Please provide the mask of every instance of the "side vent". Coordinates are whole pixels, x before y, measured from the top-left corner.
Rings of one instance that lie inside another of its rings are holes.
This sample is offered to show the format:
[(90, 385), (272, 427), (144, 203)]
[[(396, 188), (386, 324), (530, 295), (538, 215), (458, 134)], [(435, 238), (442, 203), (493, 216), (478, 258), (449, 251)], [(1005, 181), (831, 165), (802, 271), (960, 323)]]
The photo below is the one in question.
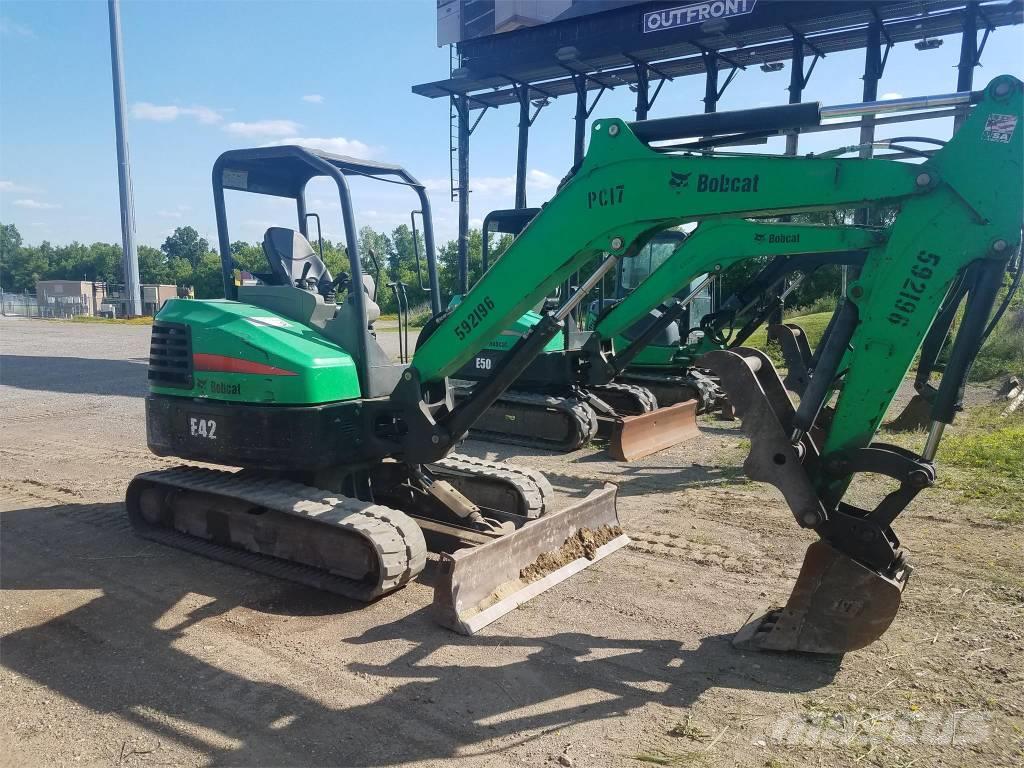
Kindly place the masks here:
[(154, 321), (152, 331), (148, 373), (148, 380), (156, 386), (192, 389), (193, 384), (193, 371), (190, 329), (186, 324)]

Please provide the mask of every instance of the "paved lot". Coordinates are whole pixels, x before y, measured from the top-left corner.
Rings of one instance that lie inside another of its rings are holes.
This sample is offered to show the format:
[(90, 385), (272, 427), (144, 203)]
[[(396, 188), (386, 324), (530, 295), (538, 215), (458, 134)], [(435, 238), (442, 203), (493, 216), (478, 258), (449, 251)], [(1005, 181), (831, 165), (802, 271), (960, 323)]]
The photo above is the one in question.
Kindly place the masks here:
[(433, 626), (424, 609), (430, 599), (429, 577), (367, 607), (141, 541), (127, 530), (121, 500), (129, 478), (141, 471), (175, 464), (146, 450), (143, 411), (149, 328), (0, 319), (0, 756), (9, 765), (439, 765), (454, 757), (472, 766), (638, 766), (646, 754), (671, 765), (771, 766), (836, 765), (1012, 765), (1022, 755), (1022, 535), (935, 491), (923, 494), (899, 522), (918, 567), (894, 626), (881, 642), (841, 660), (741, 653), (730, 647), (729, 637), (759, 605), (786, 597), (810, 536), (800, 531), (775, 490), (746, 482), (742, 475), (743, 442), (735, 424), (704, 422), (701, 438), (631, 465), (610, 463), (597, 448), (562, 456), (470, 442), (467, 452), (541, 467), (565, 493), (606, 480), (619, 483), (621, 516), (635, 543), (468, 639)]

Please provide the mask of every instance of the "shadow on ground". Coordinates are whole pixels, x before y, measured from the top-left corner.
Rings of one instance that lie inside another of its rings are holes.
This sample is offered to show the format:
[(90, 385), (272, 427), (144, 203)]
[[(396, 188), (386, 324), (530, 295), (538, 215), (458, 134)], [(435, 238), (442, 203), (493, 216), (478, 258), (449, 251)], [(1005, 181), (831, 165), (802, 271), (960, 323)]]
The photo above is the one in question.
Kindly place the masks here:
[(148, 360), (144, 358), (134, 358), (127, 360), (115, 360), (73, 357), (57, 357), (14, 355), (0, 355), (0, 384), (23, 389), (62, 393), (144, 397), (148, 392), (147, 369)]
[[(670, 706), (688, 706), (712, 686), (765, 691), (806, 691), (829, 683), (839, 661), (777, 655), (769, 665), (756, 655), (735, 652), (726, 636), (708, 637), (691, 651), (675, 641), (623, 639), (570, 632), (527, 638), (489, 634), (465, 639), (433, 625), (425, 608), (348, 640), (340, 639), (324, 648), (324, 658), (298, 653), (281, 657), (281, 665), (300, 668), (306, 689), (333, 692), (332, 701), (345, 701), (342, 689), (352, 685), (353, 697), (372, 701), (329, 707), (296, 688), (252, 679), (216, 665), (218, 658), (238, 670), (239, 654), (213, 654), (213, 664), (185, 651), (184, 629), (241, 606), (271, 614), (267, 634), (282, 633), (272, 615), (338, 614), (339, 638), (344, 636), (344, 613), (369, 608), (141, 541), (127, 528), (122, 504), (44, 506), (1, 513), (0, 578), (11, 602), (18, 602), (18, 590), (99, 589), (102, 594), (43, 623), (4, 636), (2, 665), (94, 711), (108, 713), (147, 729), (164, 743), (194, 749), (218, 765), (306, 765), (391, 766), (414, 760), (493, 754), (575, 722), (620, 716), (654, 701)], [(377, 664), (363, 646), (386, 641)], [(186, 595), (200, 607), (179, 617)], [(611, 659), (591, 653), (593, 649), (612, 649)], [(359, 674), (338, 679), (333, 667)], [(212, 633), (210, 643), (223, 639), (223, 633)], [(263, 670), (254, 669), (253, 677), (268, 677)]]

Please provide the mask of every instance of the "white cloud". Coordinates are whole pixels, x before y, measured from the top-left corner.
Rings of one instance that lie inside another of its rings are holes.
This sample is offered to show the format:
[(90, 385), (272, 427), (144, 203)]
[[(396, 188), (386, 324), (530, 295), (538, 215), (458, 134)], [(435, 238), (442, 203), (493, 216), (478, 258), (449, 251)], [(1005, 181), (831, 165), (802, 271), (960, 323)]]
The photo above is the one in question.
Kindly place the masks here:
[(881, 95), (881, 100), (890, 100), (903, 99), (904, 95), (898, 92), (888, 92)]
[(308, 94), (303, 96), (302, 95), (302, 100), (309, 103), (320, 104), (324, 103), (325, 99), (322, 95), (318, 94)]
[(132, 107), (131, 113), (134, 118), (159, 122), (167, 122), (174, 121), (181, 117), (191, 117), (203, 124), (215, 124), (221, 122), (223, 118), (219, 111), (203, 106), (181, 107), (174, 105), (158, 105), (148, 102), (137, 102)]
[(235, 135), (251, 137), (280, 136), (286, 136), (297, 133), (301, 125), (291, 120), (260, 120), (249, 122), (232, 122), (225, 125), (224, 130)]
[(528, 187), (533, 187), (539, 191), (544, 190), (555, 190), (560, 180), (556, 177), (544, 171), (537, 169), (530, 169), (527, 174), (527, 183)]
[[(488, 196), (496, 195), (515, 196), (515, 176), (481, 176), (470, 179), (470, 185), (471, 193)], [(552, 192), (556, 189), (560, 179), (540, 169), (530, 169), (527, 173), (527, 190), (536, 193)], [(450, 180), (446, 178), (427, 179), (424, 183), (429, 192), (445, 192), (449, 190)]]
[(21, 192), (28, 192), (33, 191), (32, 188), (26, 186), (20, 185), (8, 180), (0, 180), (0, 192), (6, 192), (10, 193)]
[(26, 198), (15, 200), (13, 204), (20, 207), (39, 210), (56, 209), (62, 207), (58, 204), (48, 203)]
[(16, 22), (8, 17), (0, 18), (0, 35), (21, 37), (26, 38), (35, 38), (36, 36), (33, 30), (29, 26)]
[(319, 149), (334, 154), (344, 155), (363, 159), (367, 159), (377, 154), (378, 149), (370, 146), (361, 141), (342, 137), (290, 137), (273, 141), (271, 145), (297, 145), (315, 149)]
[(168, 218), (179, 219), (183, 217), (181, 211), (175, 210), (159, 210), (157, 215), (164, 218)]

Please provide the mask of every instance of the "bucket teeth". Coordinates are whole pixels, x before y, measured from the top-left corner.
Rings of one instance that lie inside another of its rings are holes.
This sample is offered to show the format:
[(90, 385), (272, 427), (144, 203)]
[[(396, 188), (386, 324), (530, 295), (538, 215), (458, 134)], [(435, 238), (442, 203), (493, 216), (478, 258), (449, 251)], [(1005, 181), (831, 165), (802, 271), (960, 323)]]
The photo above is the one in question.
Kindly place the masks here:
[[(894, 621), (911, 568), (901, 563), (891, 575), (881, 573), (851, 558), (824, 539), (810, 545), (788, 603), (783, 608), (773, 608), (744, 626), (732, 641), (738, 647), (753, 650), (841, 654), (862, 648), (878, 639)], [(814, 428), (795, 449), (790, 439), (795, 410), (771, 361), (759, 351), (741, 347), (707, 354), (702, 361), (718, 374), (752, 444), (743, 468), (749, 478), (772, 484), (782, 492), (799, 525), (827, 532), (830, 516), (804, 466), (819, 459), (820, 432)]]
[(893, 577), (884, 576), (848, 557), (824, 541), (817, 541), (808, 548), (801, 570), (788, 602), (783, 608), (773, 608), (744, 626), (732, 640), (736, 648), (763, 651), (790, 651), (836, 655), (860, 649), (874, 642), (889, 628), (899, 608), (902, 593), (913, 569), (906, 565)]

